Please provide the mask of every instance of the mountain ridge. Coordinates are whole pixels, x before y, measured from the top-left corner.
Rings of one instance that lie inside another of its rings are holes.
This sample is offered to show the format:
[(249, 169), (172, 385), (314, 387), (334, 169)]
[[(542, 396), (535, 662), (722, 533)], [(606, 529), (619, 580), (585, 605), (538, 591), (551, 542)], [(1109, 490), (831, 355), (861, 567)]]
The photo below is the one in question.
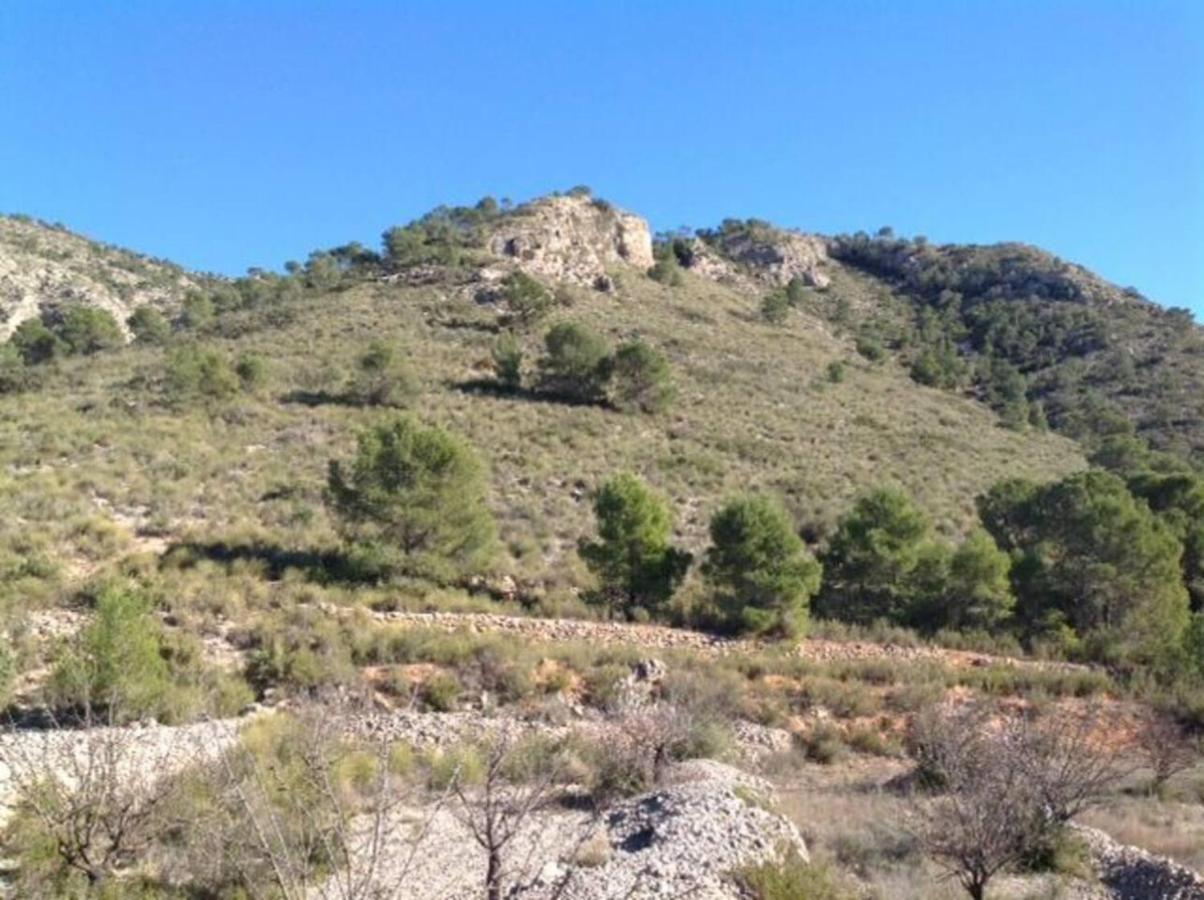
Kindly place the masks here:
[[(1116, 431), (1133, 430), (1157, 448), (1199, 462), (1204, 456), (1204, 332), (1185, 310), (1161, 307), (1135, 290), (1114, 285), (1082, 266), (1026, 243), (944, 244), (895, 237), (887, 228), (874, 235), (818, 235), (753, 219), (725, 219), (717, 228), (653, 235), (645, 220), (579, 188), (512, 206), (487, 198), (473, 207), (443, 207), (385, 234), (381, 253), (354, 243), (311, 253), (308, 262), (285, 267), (312, 280), (423, 273), (432, 278), (465, 262), (495, 282), (515, 268), (548, 282), (609, 291), (612, 267), (638, 275), (671, 266), (752, 296), (792, 287), (792, 305), (806, 304), (816, 318), (856, 336), (862, 348), (882, 347), (923, 383), (963, 393), (989, 405), (1016, 428), (1047, 420), (1057, 430), (1089, 443)], [(173, 315), (187, 294), (247, 281), (218, 279), (95, 242), (23, 217), (0, 218), (0, 340), (25, 318), (53, 316), (72, 303), (95, 305), (112, 313), (122, 326), (135, 307), (146, 304)], [(29, 243), (49, 244), (49, 250), (28, 250)]]

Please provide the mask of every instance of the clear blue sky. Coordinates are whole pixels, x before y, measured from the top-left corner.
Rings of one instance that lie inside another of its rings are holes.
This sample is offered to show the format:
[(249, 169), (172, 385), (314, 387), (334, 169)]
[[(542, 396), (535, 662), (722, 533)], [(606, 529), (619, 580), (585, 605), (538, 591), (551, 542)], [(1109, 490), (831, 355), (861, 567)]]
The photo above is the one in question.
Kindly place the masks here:
[(1191, 306), (1204, 319), (1204, 0), (1125, 2), (926, 2), (728, 3), (586, 2), (430, 3), (185, 0), (1, 0), (0, 5), (0, 211), (22, 211), (197, 268), (236, 274), (354, 239), (375, 244), (381, 231), (442, 202), (470, 203), (486, 193), (518, 199), (579, 183), (650, 218), (656, 228), (711, 225), (726, 216), (755, 216), (823, 233), (891, 226), (940, 241), (1026, 239), (1171, 305)]

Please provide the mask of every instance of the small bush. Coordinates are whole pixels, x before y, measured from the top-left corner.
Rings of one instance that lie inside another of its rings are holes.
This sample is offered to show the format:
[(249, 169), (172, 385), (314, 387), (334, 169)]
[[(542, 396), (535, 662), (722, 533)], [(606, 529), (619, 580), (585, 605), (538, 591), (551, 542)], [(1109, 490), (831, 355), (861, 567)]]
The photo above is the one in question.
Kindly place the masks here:
[(512, 333), (507, 332), (500, 337), (494, 345), (492, 352), (492, 360), (498, 384), (503, 390), (513, 393), (521, 389), (522, 385), (522, 374), (523, 352), (520, 342)]
[(533, 325), (545, 316), (554, 304), (553, 294), (541, 282), (521, 271), (516, 271), (509, 274), (503, 282), (503, 294), (509, 310), (509, 320), (520, 327), (527, 328)]
[(627, 411), (639, 411), (647, 413), (659, 413), (665, 411), (671, 403), (674, 392), (671, 380), (669, 363), (663, 354), (642, 341), (636, 340), (619, 347), (613, 358), (612, 385), (612, 394), (616, 406)]
[(605, 397), (605, 389), (610, 380), (613, 362), (606, 342), (599, 336), (583, 326), (573, 323), (562, 323), (550, 329), (545, 338), (545, 354), (539, 363), (540, 378), (539, 385), (543, 392), (577, 402), (597, 402)]
[(93, 307), (77, 306), (70, 309), (64, 317), (58, 329), (59, 336), (72, 354), (86, 355), (123, 346), (124, 340), (121, 330), (115, 318), (107, 311)]
[(245, 354), (240, 356), (235, 365), (235, 372), (244, 391), (255, 392), (261, 389), (266, 384), (268, 372), (266, 361), (261, 357), (251, 354)]
[(188, 294), (182, 303), (179, 324), (181, 328), (198, 333), (204, 333), (212, 330), (216, 322), (216, 311), (214, 303), (210, 297), (199, 292), (193, 291)]
[(163, 710), (171, 687), (168, 665), (162, 653), (162, 631), (145, 595), (127, 589), (111, 588), (103, 591), (97, 599), (93, 620), (81, 633), (56, 666), (49, 687), (51, 697), (56, 705), (81, 710), (109, 710), (116, 718), (131, 719), (156, 715)]
[(360, 404), (374, 406), (402, 407), (408, 404), (418, 392), (418, 382), (403, 356), (394, 347), (375, 341), (359, 359), (347, 391), (349, 398)]
[(768, 323), (774, 325), (781, 325), (786, 321), (791, 305), (790, 301), (784, 291), (775, 291), (765, 296), (762, 301), (760, 310), (762, 318)]
[(137, 308), (127, 320), (127, 324), (136, 341), (143, 344), (163, 344), (171, 335), (171, 326), (165, 316), (157, 309), (148, 305), (144, 305)]
[(39, 319), (33, 318), (21, 322), (13, 332), (9, 340), (9, 345), (16, 350), (26, 365), (36, 365), (50, 361), (63, 352), (65, 348), (58, 336)]
[(799, 740), (803, 750), (808, 759), (823, 765), (835, 763), (844, 757), (846, 749), (842, 733), (837, 726), (824, 722), (815, 723)]
[(858, 895), (842, 883), (838, 875), (826, 866), (807, 862), (795, 853), (790, 853), (780, 860), (764, 862), (744, 868), (736, 873), (736, 879), (746, 896), (754, 900), (852, 900)]
[(239, 392), (240, 382), (238, 375), (225, 357), (216, 351), (189, 344), (175, 349), (168, 355), (166, 367), (166, 388), (169, 401), (180, 404), (202, 400), (222, 401), (231, 398)]
[(462, 692), (462, 687), (458, 679), (450, 673), (441, 672), (433, 675), (421, 685), (420, 695), (425, 708), (438, 712), (449, 712), (455, 709), (457, 701)]

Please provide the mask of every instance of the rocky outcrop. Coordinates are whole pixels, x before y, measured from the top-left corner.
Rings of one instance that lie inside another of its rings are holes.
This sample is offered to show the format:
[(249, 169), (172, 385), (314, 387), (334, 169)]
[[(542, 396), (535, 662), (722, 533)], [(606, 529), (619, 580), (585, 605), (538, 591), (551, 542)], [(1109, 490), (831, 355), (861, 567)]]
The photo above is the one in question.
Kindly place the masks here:
[[(809, 287), (825, 288), (831, 280), (824, 270), (828, 260), (827, 242), (821, 237), (761, 225), (723, 230), (712, 233), (709, 240), (720, 256), (736, 264), (760, 279), (782, 287), (797, 277)], [(704, 275), (706, 268), (715, 269), (704, 254), (699, 257), (705, 267), (699, 273)]]
[(644, 273), (653, 265), (651, 233), (645, 219), (616, 209), (603, 201), (583, 196), (555, 196), (532, 201), (505, 218), (490, 237), (487, 246), (494, 255), (513, 261), (519, 268), (537, 277), (592, 287), (606, 287), (609, 283), (608, 269), (623, 265)]
[(188, 289), (198, 287), (198, 280), (178, 268), (130, 252), (92, 242), (76, 234), (22, 217), (0, 217), (0, 341), (6, 340), (23, 321), (77, 305), (93, 306), (111, 313), (124, 331), (126, 319), (137, 307), (147, 304), (161, 308), (174, 307)]

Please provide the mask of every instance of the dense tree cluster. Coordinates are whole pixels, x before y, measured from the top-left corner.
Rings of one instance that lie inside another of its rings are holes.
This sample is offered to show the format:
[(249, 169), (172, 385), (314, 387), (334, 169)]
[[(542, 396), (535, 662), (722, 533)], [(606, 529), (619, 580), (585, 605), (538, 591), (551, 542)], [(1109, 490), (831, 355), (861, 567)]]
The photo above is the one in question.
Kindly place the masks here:
[[(614, 349), (605, 338), (587, 327), (576, 322), (561, 322), (549, 329), (544, 337), (544, 353), (537, 361), (534, 391), (550, 398), (581, 404), (608, 404), (627, 412), (661, 413), (668, 408), (675, 394), (669, 362), (663, 353), (640, 339), (628, 340)], [(507, 393), (516, 393), (523, 388), (523, 348), (518, 336), (511, 331), (499, 336), (492, 349), (492, 361), (499, 389)]]
[[(970, 390), (999, 413), (1006, 428), (1051, 426), (1072, 437), (1096, 440), (1118, 431), (1139, 431), (1182, 455), (1200, 454), (1204, 441), (1198, 423), (1199, 376), (1194, 365), (1167, 365), (1196, 352), (1199, 341), (1181, 314), (1155, 308), (1134, 291), (1113, 289), (1079, 268), (1028, 246), (1010, 244), (987, 246), (932, 245), (922, 238), (906, 240), (885, 229), (872, 237), (864, 233), (836, 237), (828, 248), (834, 258), (891, 284), (904, 300), (909, 321), (894, 323), (888, 345), (900, 351), (916, 381), (950, 390)], [(1151, 416), (1150, 407), (1181, 410)]]

